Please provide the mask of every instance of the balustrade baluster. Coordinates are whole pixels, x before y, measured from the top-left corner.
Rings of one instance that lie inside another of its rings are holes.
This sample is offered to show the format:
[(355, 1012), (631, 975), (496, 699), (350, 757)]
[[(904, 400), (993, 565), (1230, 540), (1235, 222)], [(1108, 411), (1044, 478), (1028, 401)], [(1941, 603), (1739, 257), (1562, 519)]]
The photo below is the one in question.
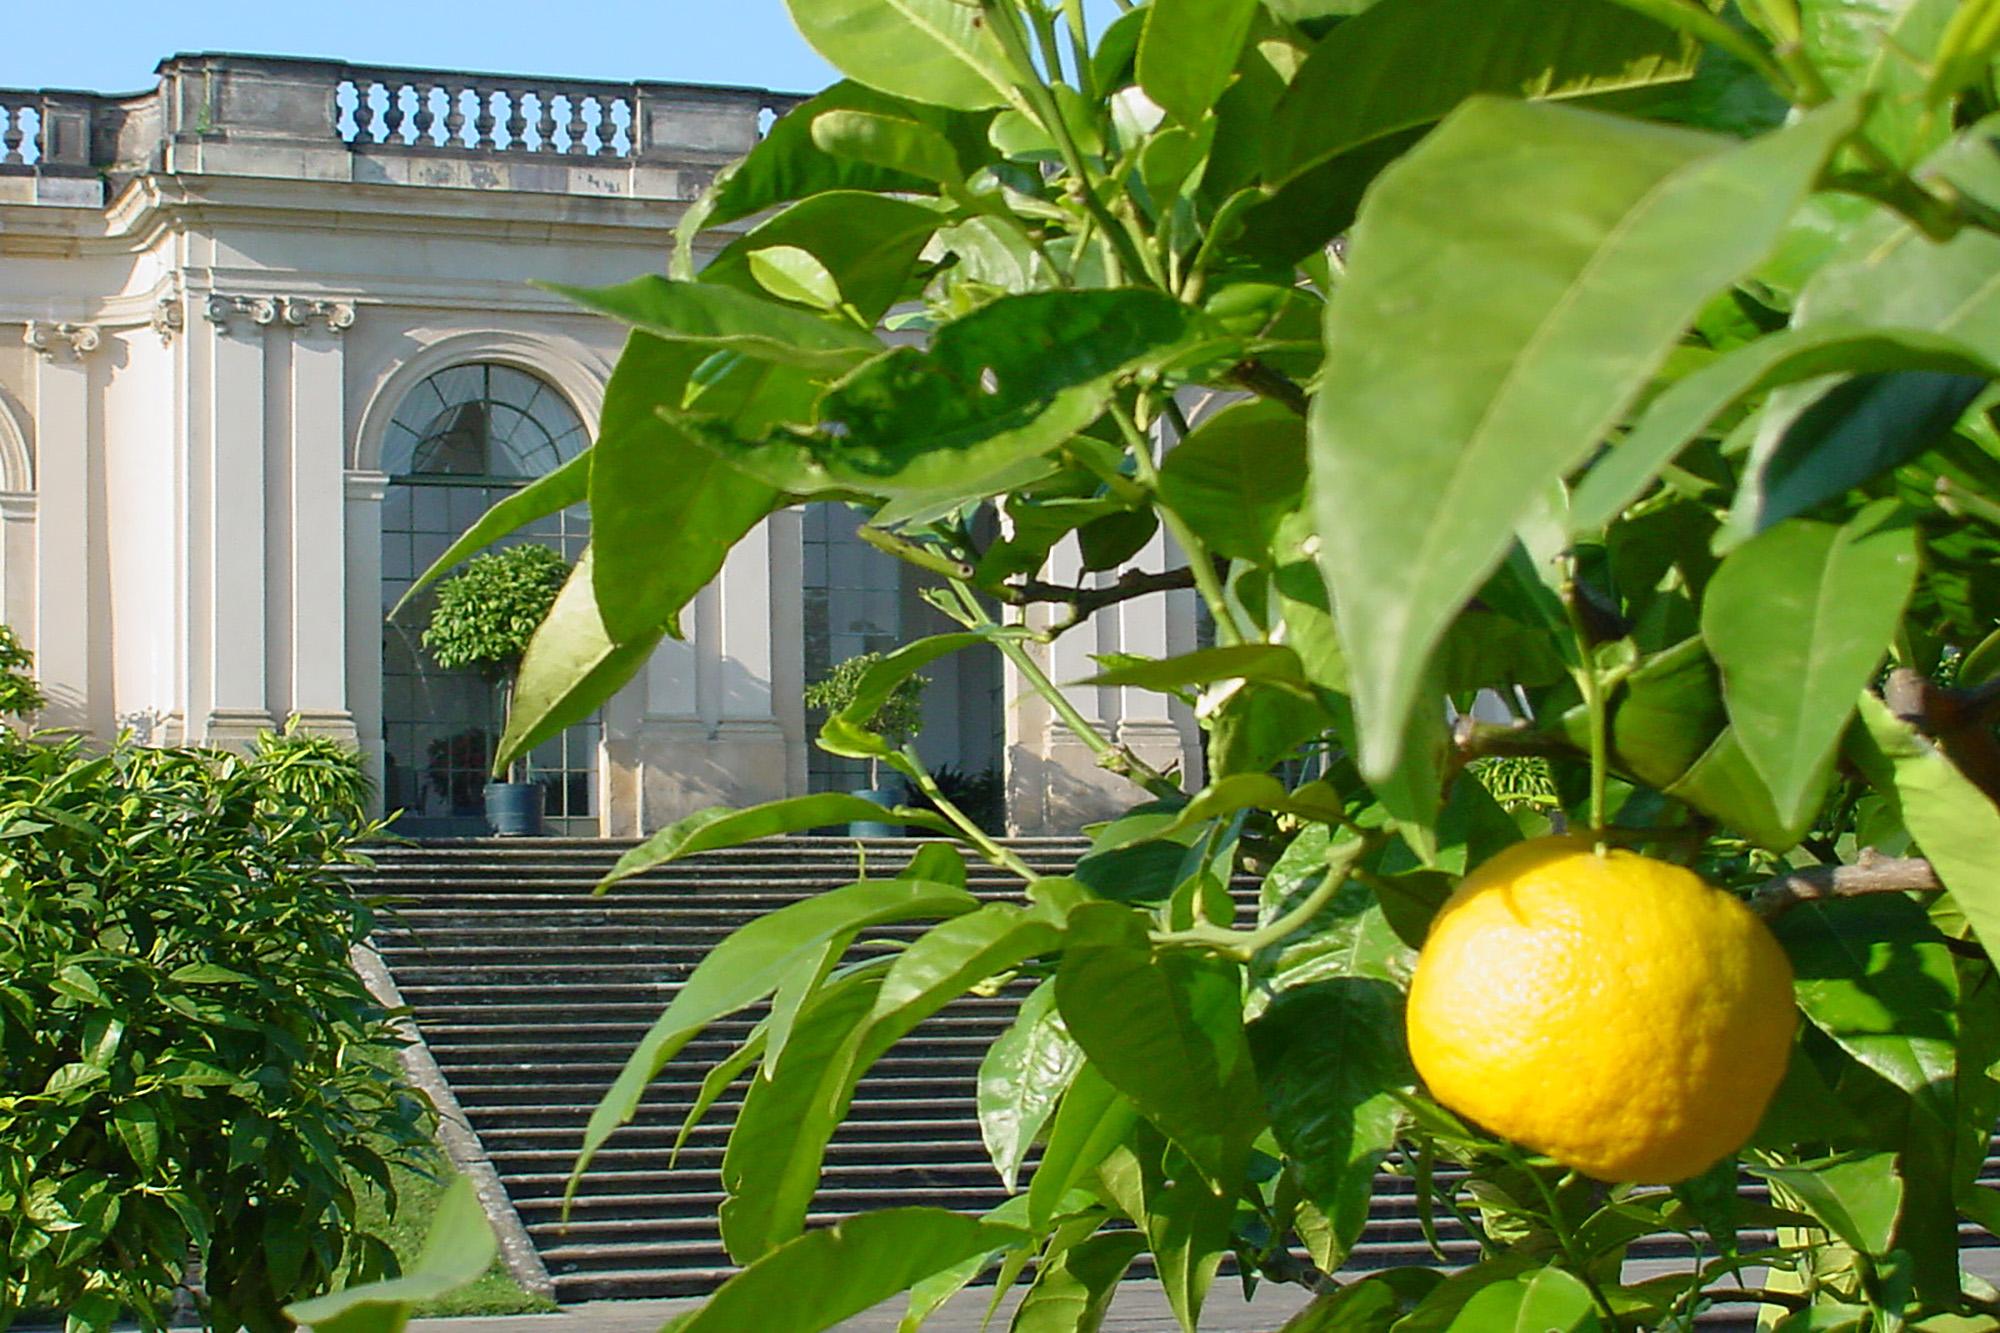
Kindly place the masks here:
[(406, 115), (401, 100), (406, 86), (400, 82), (391, 82), (386, 85), (388, 97), (383, 119), (385, 142), (398, 143), (403, 142), (401, 131)]
[(0, 163), (7, 165), (22, 165), (26, 161), (20, 149), (25, 136), (21, 126), (26, 114), (26, 109), (21, 107), (0, 106), (0, 148), (4, 148), (4, 156), (0, 156)]
[(497, 123), (492, 106), (493, 99), (497, 94), (492, 90), (482, 87), (475, 87), (477, 109), (474, 124), (476, 135), (473, 146), (482, 149), (490, 149), (496, 146), (493, 132)]
[(444, 123), (445, 129), (444, 147), (464, 147), (462, 133), (467, 122), (463, 110), (463, 98), (468, 89), (456, 89), (446, 84), (447, 100), (447, 112)]
[(369, 143), (374, 141), (371, 128), (375, 112), (369, 100), (373, 85), (373, 80), (356, 79), (354, 83), (356, 98), (354, 113), (355, 132), (353, 141), (359, 143)]
[(597, 109), (596, 133), (598, 142), (596, 154), (600, 156), (616, 155), (616, 128), (613, 113), (613, 99), (598, 93), (593, 99)]
[(567, 129), (569, 140), (566, 151), (570, 154), (583, 154), (587, 152), (585, 140), (588, 127), (584, 110), (585, 97), (572, 93), (567, 96), (570, 111)]
[(413, 121), (415, 133), (413, 142), (426, 146), (434, 146), (435, 142), (432, 133), (435, 118), (432, 107), (432, 98), (437, 86), (430, 83), (417, 83), (416, 88), (417, 98)]
[(513, 151), (525, 151), (527, 121), (525, 100), (528, 94), (527, 90), (522, 88), (505, 89), (509, 114), (505, 122), (508, 148)]
[(535, 125), (539, 137), (538, 152), (552, 153), (557, 150), (555, 139), (557, 124), (554, 108), (554, 96), (545, 92), (536, 93), (539, 116)]

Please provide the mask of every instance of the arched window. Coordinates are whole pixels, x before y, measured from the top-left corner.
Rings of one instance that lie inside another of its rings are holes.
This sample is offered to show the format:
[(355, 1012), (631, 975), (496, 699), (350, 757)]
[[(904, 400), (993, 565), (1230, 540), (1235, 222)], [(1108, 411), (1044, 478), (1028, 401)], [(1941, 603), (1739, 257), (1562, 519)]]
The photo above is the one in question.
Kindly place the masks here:
[[(523, 369), (481, 362), (450, 367), (425, 378), (399, 404), (384, 436), (382, 462), (391, 479), (383, 500), (383, 599), (384, 611), (395, 605), (416, 577), (494, 503), (576, 456), (589, 442), (576, 408), (554, 387)], [(483, 833), (482, 793), (502, 722), (497, 688), (478, 672), (440, 670), (419, 642), (434, 603), (428, 590), (385, 628), (383, 672), (385, 806), (405, 813), (398, 829), (417, 836)], [(547, 822), (557, 833), (596, 834), (595, 775), (600, 726), (594, 718), (539, 746), (528, 758), (529, 778), (544, 785)], [(503, 541), (547, 544), (574, 562), (588, 540), (587, 513), (579, 506), (535, 522)]]

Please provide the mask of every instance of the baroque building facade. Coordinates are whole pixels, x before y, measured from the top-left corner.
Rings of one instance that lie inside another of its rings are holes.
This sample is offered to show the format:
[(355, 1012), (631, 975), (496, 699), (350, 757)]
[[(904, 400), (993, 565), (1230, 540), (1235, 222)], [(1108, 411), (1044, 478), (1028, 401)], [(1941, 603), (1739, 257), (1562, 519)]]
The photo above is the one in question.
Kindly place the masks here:
[[(795, 99), (749, 88), (581, 82), (213, 54), (166, 59), (153, 89), (127, 96), (0, 89), (0, 612), (33, 650), (50, 703), (39, 724), (166, 743), (241, 746), (284, 721), (356, 742), (411, 833), (473, 832), (496, 701), (489, 681), (432, 666), (417, 643), (425, 608), (384, 620), (413, 577), (493, 501), (588, 446), (622, 331), (534, 284), (604, 285), (663, 270), (675, 223), (718, 168), (750, 148)], [(866, 784), (813, 746), (803, 685), (836, 662), (940, 627), (909, 571), (856, 539), (851, 510), (821, 504), (778, 513), (746, 538), (644, 671), (594, 718), (533, 756), (557, 830), (628, 837), (707, 806)], [(1138, 798), (1104, 772), (996, 657), (966, 653), (933, 670), (919, 747), (932, 764), (999, 779), (1011, 830), (1062, 832)], [(1043, 650), (1055, 680), (1092, 675), (1094, 654), (1184, 652), (1197, 636), (1192, 596), (1177, 594), (1112, 606)], [(1080, 685), (1070, 695), (1083, 713), (1154, 764), (1200, 774), (1196, 728), (1156, 694)], [(577, 555), (589, 532), (580, 508), (520, 535)], [(1057, 553), (1048, 578), (1078, 580), (1074, 545)], [(1169, 557), (1158, 538), (1133, 564), (1159, 569)]]

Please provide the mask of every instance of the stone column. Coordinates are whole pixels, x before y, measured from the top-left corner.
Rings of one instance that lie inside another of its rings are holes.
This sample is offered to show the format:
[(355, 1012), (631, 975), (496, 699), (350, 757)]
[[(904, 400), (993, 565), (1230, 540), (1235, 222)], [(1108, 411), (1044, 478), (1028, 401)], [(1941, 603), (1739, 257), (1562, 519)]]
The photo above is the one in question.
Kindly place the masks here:
[(193, 525), (195, 578), (207, 584), (207, 623), (193, 628), (204, 651), (208, 689), (204, 714), (190, 723), (195, 740), (224, 747), (248, 746), (259, 731), (273, 726), (267, 686), (268, 630), (265, 553), (267, 549), (265, 333), (276, 317), (277, 302), (266, 298), (234, 303), (211, 294), (205, 303), (206, 328), (195, 335), (209, 344), (206, 427), (194, 439), (193, 497), (199, 504)]
[(344, 474), (344, 549), (345, 661), (345, 692), (357, 741), (378, 794), (382, 789), (384, 762), (382, 707), (382, 620), (386, 609), (382, 604), (382, 504), (390, 480), (386, 473), (351, 469)]
[[(291, 537), (290, 598), (290, 705), (306, 729), (352, 741), (357, 733), (348, 695), (347, 616), (330, 614), (331, 608), (348, 607), (347, 572), (355, 567), (343, 541), (348, 496), (343, 478), (345, 455), (344, 359), (340, 335), (352, 318), (318, 315), (305, 302), (288, 302), (284, 318), (297, 329), (292, 346), (290, 527)], [(379, 535), (374, 546), (379, 567)]]
[[(1125, 687), (1117, 691), (1117, 721), (1114, 739), (1154, 768), (1166, 773), (1177, 766), (1189, 771), (1198, 761), (1198, 752), (1189, 753), (1181, 722), (1174, 717), (1175, 703), (1163, 693)], [(1100, 614), (1100, 618), (1116, 617), (1119, 651), (1154, 658), (1166, 658), (1176, 653), (1170, 622), (1174, 595), (1156, 594), (1124, 602)], [(1167, 537), (1162, 531), (1132, 560), (1133, 567), (1150, 570), (1170, 568)]]
[(94, 407), (88, 361), (102, 340), (95, 325), (31, 322), (25, 340), (38, 354), (36, 447), (35, 614), (31, 645), (36, 654), (36, 672), (49, 703), (38, 719), (40, 725), (103, 734), (109, 730), (109, 702), (93, 670), (92, 620), (105, 609), (94, 605), (92, 569), (96, 519), (91, 502), (91, 458)]

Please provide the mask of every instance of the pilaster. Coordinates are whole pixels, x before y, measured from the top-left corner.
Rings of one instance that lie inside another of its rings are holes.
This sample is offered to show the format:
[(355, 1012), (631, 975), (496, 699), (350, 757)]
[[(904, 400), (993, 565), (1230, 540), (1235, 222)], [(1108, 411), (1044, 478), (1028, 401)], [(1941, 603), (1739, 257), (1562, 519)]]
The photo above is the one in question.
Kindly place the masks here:
[(344, 664), (352, 727), (377, 791), (381, 791), (384, 771), (382, 705), (382, 621), (386, 608), (382, 604), (382, 505), (390, 480), (385, 472), (348, 469), (343, 478), (344, 507), (344, 550), (345, 584), (343, 591), (345, 611)]
[(313, 321), (304, 302), (287, 302), (285, 320), (293, 325), (291, 405), (290, 566), (289, 570), (290, 706), (307, 728), (353, 741), (356, 729), (348, 693), (349, 668), (347, 618), (327, 611), (347, 605), (347, 580), (352, 561), (332, 557), (343, 549), (348, 493), (344, 479), (345, 419), (344, 360), (340, 334), (347, 325), (330, 320)]
[(36, 654), (36, 672), (49, 702), (39, 719), (42, 725), (96, 733), (108, 730), (110, 706), (94, 670), (92, 624), (107, 608), (97, 605), (94, 552), (99, 535), (91, 501), (91, 457), (95, 429), (90, 361), (103, 340), (97, 325), (38, 321), (27, 324), (23, 341), (37, 353), (36, 496), (34, 515), (34, 625), (30, 643)]

